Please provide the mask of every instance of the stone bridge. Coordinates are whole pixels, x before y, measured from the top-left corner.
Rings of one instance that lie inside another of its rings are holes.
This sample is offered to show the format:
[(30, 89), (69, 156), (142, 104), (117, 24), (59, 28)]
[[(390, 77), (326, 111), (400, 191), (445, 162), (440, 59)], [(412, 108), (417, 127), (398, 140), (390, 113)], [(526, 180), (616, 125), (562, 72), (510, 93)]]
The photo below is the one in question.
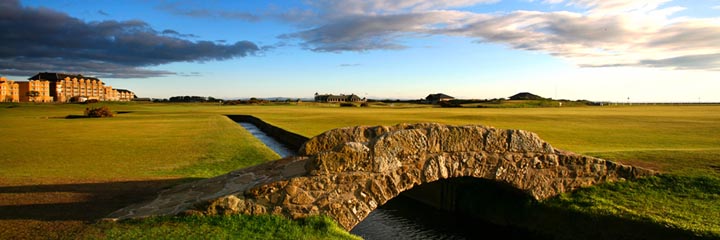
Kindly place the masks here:
[(655, 174), (651, 171), (556, 149), (533, 133), (520, 130), (504, 130), (481, 126), (454, 126), (427, 123), (423, 124), (402, 124), (394, 126), (363, 126), (334, 129), (308, 140), (300, 150), (300, 157), (282, 159), (232, 172), (225, 175), (177, 186), (162, 192), (152, 201), (130, 206), (113, 213), (107, 218), (117, 220), (163, 215), (194, 214), (206, 215), (221, 214), (278, 214), (300, 219), (309, 215), (325, 214), (333, 218), (346, 229), (351, 229), (377, 207), (415, 186), (443, 179), (461, 177), (475, 177), (504, 183), (524, 192), (538, 200), (545, 199), (567, 191), (608, 181), (636, 178)]

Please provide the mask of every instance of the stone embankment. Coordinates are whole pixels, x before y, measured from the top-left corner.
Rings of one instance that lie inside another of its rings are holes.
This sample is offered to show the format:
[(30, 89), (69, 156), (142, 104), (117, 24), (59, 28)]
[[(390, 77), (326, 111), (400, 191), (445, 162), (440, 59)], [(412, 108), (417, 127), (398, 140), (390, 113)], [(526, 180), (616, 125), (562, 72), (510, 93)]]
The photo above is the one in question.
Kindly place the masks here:
[(309, 215), (324, 214), (333, 218), (346, 229), (351, 229), (376, 208), (404, 191), (421, 184), (454, 177), (476, 177), (505, 183), (526, 193), (539, 200), (572, 190), (608, 181), (637, 178), (654, 174), (653, 171), (555, 149), (533, 133), (520, 130), (504, 130), (481, 126), (453, 126), (428, 123), (424, 124), (404, 124), (393, 126), (363, 126), (343, 128), (328, 131), (309, 140), (300, 149), (301, 157), (287, 158), (236, 171), (220, 176), (178, 186), (160, 193), (158, 197), (152, 201), (130, 206), (112, 213), (108, 218), (118, 220), (163, 215), (192, 214), (210, 215), (219, 214), (277, 214), (300, 219)]
[(236, 122), (245, 122), (250, 123), (256, 126), (267, 135), (272, 137), (277, 140), (290, 149), (295, 152), (299, 151), (299, 150), (307, 140), (309, 139), (303, 136), (286, 130), (270, 124), (256, 117), (249, 115), (227, 115), (227, 117)]

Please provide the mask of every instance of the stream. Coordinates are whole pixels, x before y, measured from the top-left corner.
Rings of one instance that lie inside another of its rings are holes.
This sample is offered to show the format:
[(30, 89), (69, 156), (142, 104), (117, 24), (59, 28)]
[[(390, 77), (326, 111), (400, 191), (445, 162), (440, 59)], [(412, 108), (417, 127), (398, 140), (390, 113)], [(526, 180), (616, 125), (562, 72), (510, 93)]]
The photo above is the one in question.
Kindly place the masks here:
[(283, 158), (296, 155), (296, 153), (289, 148), (272, 137), (268, 135), (252, 123), (244, 122), (237, 122), (254, 136), (279, 155)]

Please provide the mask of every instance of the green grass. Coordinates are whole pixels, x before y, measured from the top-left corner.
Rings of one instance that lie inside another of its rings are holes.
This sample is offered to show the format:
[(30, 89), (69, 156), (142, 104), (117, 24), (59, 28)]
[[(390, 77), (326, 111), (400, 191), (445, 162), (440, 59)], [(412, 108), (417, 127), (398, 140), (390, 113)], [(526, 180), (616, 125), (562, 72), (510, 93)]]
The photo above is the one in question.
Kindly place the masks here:
[(302, 135), (311, 137), (333, 128), (356, 125), (371, 125), (425, 122), (435, 122), (451, 124), (478, 124), (510, 129), (522, 129), (538, 133), (540, 137), (549, 142), (555, 147), (582, 153), (598, 154), (622, 151), (632, 152), (661, 150), (690, 151), (704, 150), (720, 152), (720, 106), (661, 106), (546, 108), (475, 109), (459, 108), (324, 108), (309, 106), (281, 106), (251, 107), (239, 106), (226, 108), (225, 111), (241, 112), (254, 115), (266, 121)]
[[(282, 128), (310, 137), (336, 127), (424, 122), (435, 122), (451, 124), (479, 124), (511, 129), (522, 129), (534, 132), (557, 148), (660, 170), (666, 175), (639, 181), (610, 183), (563, 195), (547, 202), (548, 206), (559, 206), (590, 215), (610, 215), (650, 222), (695, 232), (699, 235), (716, 236), (720, 234), (719, 211), (720, 201), (717, 197), (720, 174), (720, 105), (686, 106), (621, 106), (542, 108), (431, 108), (424, 105), (400, 104), (373, 104), (367, 108), (341, 108), (334, 104), (276, 104), (256, 106), (223, 106), (200, 104), (156, 104), (114, 103), (109, 105), (112, 110), (131, 112), (106, 119), (63, 119), (68, 115), (81, 115), (86, 105), (0, 104), (0, 180), (15, 182), (51, 182), (60, 179), (92, 179), (96, 180), (207, 177), (274, 159), (279, 158), (239, 126), (222, 115), (229, 114), (244, 114), (253, 115)], [(136, 225), (138, 234), (164, 231), (160, 220)], [(175, 224), (192, 226), (194, 219)], [(117, 229), (128, 227), (120, 224)]]
[(720, 238), (720, 225), (718, 221), (720, 217), (720, 178), (703, 176), (693, 177), (670, 175), (661, 175), (634, 181), (629, 181), (607, 184), (581, 189), (572, 193), (566, 193), (542, 203), (543, 205), (571, 210), (593, 216), (611, 216), (643, 222), (649, 222), (668, 227), (690, 231), (699, 236), (714, 238)]
[(350, 234), (341, 228), (329, 217), (314, 216), (294, 221), (280, 216), (266, 215), (260, 216), (231, 215), (227, 216), (221, 216), (199, 217), (195, 216), (181, 217), (160, 217), (137, 221), (130, 221), (122, 224), (108, 223), (100, 224), (84, 233), (87, 239), (169, 239), (286, 239), (290, 240), (315, 239), (344, 239), (353, 240), (361, 238)]
[(20, 179), (34, 181), (51, 181), (58, 178), (91, 179), (145, 178), (152, 177), (211, 177), (238, 168), (254, 165), (266, 161), (280, 157), (255, 139), (239, 125), (221, 115), (196, 112), (186, 106), (166, 106), (157, 108), (133, 104), (112, 104), (111, 109), (115, 111), (131, 111), (112, 118), (95, 119), (91, 118), (63, 119), (66, 115), (81, 114), (86, 105), (45, 105), (23, 104), (13, 108), (0, 108), (0, 131), (5, 137), (0, 138), (0, 145), (3, 149), (0, 158), (0, 177), (7, 179)]

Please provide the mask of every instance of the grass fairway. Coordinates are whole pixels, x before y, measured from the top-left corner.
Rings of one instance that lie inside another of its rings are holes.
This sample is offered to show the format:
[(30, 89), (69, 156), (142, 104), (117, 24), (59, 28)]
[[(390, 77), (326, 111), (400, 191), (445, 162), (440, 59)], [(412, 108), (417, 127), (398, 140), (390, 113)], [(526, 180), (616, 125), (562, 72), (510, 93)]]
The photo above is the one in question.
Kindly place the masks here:
[(720, 106), (630, 106), (554, 108), (516, 108), (494, 109), (392, 107), (350, 108), (337, 108), (306, 106), (277, 106), (257, 107), (249, 106), (233, 107), (234, 111), (255, 115), (266, 121), (291, 131), (307, 136), (313, 136), (332, 128), (356, 125), (390, 125), (399, 123), (434, 122), (453, 124), (478, 124), (510, 129), (521, 129), (534, 132), (557, 148), (573, 151), (579, 153), (617, 160), (673, 173), (682, 173), (686, 175), (709, 175), (720, 176), (720, 131)]
[(127, 112), (112, 118), (95, 119), (91, 118), (65, 119), (67, 115), (82, 113), (85, 105), (27, 105), (11, 108), (0, 108), (0, 130), (5, 137), (0, 138), (2, 149), (0, 176), (7, 180), (18, 180), (36, 182), (53, 182), (64, 178), (101, 180), (106, 179), (131, 179), (161, 177), (209, 177), (224, 173), (229, 169), (253, 165), (279, 157), (235, 123), (222, 115), (197, 112), (186, 106), (168, 106), (149, 109), (145, 106), (132, 104), (128, 105), (118, 104), (112, 106), (114, 111)]
[(45, 239), (77, 236), (88, 227), (87, 223), (102, 217), (119, 208), (155, 195), (160, 189), (195, 178), (210, 177), (280, 157), (268, 149), (237, 124), (223, 116), (213, 113), (197, 112), (198, 107), (178, 105), (149, 106), (117, 103), (109, 106), (115, 111), (126, 112), (114, 118), (98, 119), (64, 119), (68, 115), (82, 114), (86, 105), (19, 104), (0, 104), (0, 134), (0, 196), (0, 238), (22, 239), (29, 238)]
[[(653, 178), (646, 181), (606, 184), (556, 198), (546, 203), (598, 215), (612, 215), (652, 222), (696, 232), (700, 235), (720, 237), (720, 198), (718, 190), (720, 179), (720, 106), (639, 106), (487, 109), (483, 108), (432, 108), (416, 105), (373, 105), (368, 108), (344, 108), (319, 104), (244, 106), (224, 106), (197, 104), (156, 104), (115, 103), (107, 105), (114, 111), (128, 112), (109, 119), (63, 119), (68, 115), (80, 115), (87, 105), (70, 105), (0, 104), (0, 176), (0, 235), (25, 237), (38, 235), (33, 229), (51, 227), (45, 237), (87, 233), (87, 222), (148, 195), (152, 197), (155, 191), (181, 181), (218, 175), (234, 169), (249, 166), (278, 157), (239, 126), (222, 115), (227, 114), (247, 114), (256, 116), (272, 124), (309, 137), (335, 127), (423, 122), (436, 122), (452, 124), (479, 124), (533, 131), (558, 148), (647, 167), (667, 173), (668, 177)], [(137, 227), (141, 233), (160, 231), (168, 225), (151, 222)], [(93, 215), (82, 211), (96, 205)], [(181, 220), (179, 225), (192, 224), (194, 220)], [(214, 224), (197, 223), (211, 229)], [(117, 229), (132, 228), (139, 225), (122, 226)], [(67, 212), (68, 207), (79, 212)]]

